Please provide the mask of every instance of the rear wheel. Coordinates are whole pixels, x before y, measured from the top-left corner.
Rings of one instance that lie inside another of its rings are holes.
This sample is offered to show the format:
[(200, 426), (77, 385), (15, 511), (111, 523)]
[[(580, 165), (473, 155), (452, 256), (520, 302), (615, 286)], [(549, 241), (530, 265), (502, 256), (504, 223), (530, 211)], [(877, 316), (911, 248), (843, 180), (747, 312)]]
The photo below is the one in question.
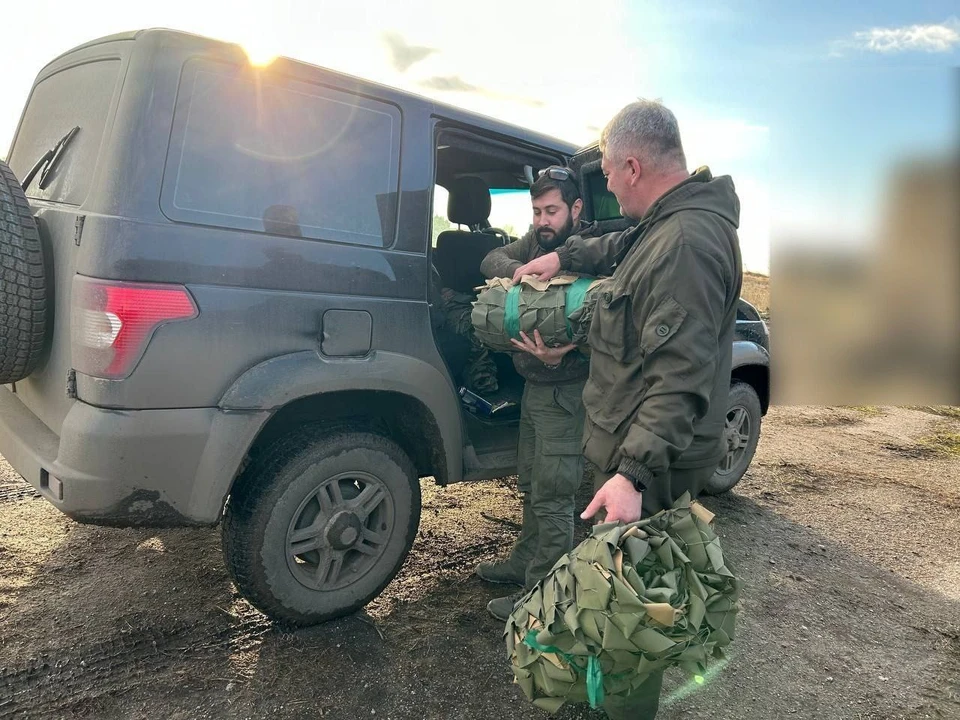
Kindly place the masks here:
[(409, 458), (394, 441), (370, 432), (331, 431), (316, 427), (306, 428), (267, 447), (243, 473), (231, 495), (224, 520), (223, 547), (227, 566), (239, 590), (253, 605), (273, 619), (291, 625), (308, 625), (350, 613), (373, 599), (397, 573), (412, 544), (420, 519), (420, 489), (416, 472)]
[(759, 398), (753, 387), (743, 382), (734, 382), (730, 389), (724, 434), (727, 453), (704, 489), (706, 493), (714, 495), (726, 492), (733, 488), (744, 474), (753, 458), (759, 441), (762, 412)]
[(13, 172), (4, 162), (0, 161), (0, 384), (16, 382), (30, 375), (39, 363), (44, 345), (47, 315), (47, 289), (41, 240), (31, 208)]

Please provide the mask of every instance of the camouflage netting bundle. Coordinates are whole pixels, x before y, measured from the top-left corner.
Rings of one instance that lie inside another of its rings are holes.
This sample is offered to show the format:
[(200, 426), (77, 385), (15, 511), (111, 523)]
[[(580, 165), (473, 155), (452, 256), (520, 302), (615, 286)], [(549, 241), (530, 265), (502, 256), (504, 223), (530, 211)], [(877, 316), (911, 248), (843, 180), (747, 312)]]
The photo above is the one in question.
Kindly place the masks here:
[(676, 666), (701, 679), (709, 661), (720, 658), (733, 637), (740, 585), (724, 562), (718, 538), (709, 526), (712, 514), (685, 494), (673, 508), (632, 524), (596, 525), (590, 537), (556, 563), (549, 575), (523, 597), (506, 623), (505, 640), (516, 682), (533, 703), (547, 712), (556, 712), (564, 702), (589, 702), (595, 708), (608, 696), (627, 694), (648, 678), (651, 672)]
[(560, 275), (548, 281), (539, 281), (531, 277), (524, 277), (519, 284), (512, 285), (508, 279), (500, 278), (491, 279), (480, 293), (473, 307), (471, 318), (477, 337), (486, 346), (497, 351), (516, 351), (509, 339), (520, 339), (520, 330), (531, 336), (536, 328), (547, 345), (564, 345), (572, 342), (580, 346), (585, 346), (594, 304), (604, 280), (570, 275)]

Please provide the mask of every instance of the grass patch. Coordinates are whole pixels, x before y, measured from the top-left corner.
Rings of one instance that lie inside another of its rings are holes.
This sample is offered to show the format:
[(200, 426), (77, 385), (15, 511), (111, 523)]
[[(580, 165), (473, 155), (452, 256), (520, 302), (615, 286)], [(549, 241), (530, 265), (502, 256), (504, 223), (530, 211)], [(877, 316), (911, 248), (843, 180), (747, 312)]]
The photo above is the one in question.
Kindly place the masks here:
[(960, 419), (960, 406), (939, 405), (937, 406), (907, 406), (911, 409), (916, 410), (943, 417), (955, 419)]
[(769, 276), (751, 272), (744, 272), (741, 296), (755, 307), (765, 319), (769, 319), (770, 313), (770, 299)]
[(882, 408), (877, 406), (843, 406), (841, 407), (859, 412), (863, 414), (876, 416), (885, 414)]
[(923, 438), (919, 442), (920, 445), (933, 451), (939, 454), (960, 457), (960, 433), (942, 431)]

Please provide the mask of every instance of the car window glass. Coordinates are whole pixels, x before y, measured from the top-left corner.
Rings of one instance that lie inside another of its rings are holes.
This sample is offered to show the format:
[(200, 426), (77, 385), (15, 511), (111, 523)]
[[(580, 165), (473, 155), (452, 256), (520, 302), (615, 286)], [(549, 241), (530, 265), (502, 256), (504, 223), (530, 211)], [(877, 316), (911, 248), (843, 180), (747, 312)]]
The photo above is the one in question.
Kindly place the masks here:
[(400, 113), (394, 106), (317, 85), (298, 82), (254, 70), (193, 61), (184, 75), (177, 107), (162, 204), (165, 213), (173, 219), (380, 247), (391, 245), (394, 239), (399, 158)]
[(622, 216), (619, 204), (614, 195), (606, 189), (606, 180), (601, 172), (586, 174), (586, 186), (592, 202), (593, 219), (599, 221), (620, 219)]
[(491, 189), (491, 211), (489, 220), (492, 226), (502, 229), (513, 237), (521, 237), (530, 229), (532, 222), (532, 209), (530, 192), (528, 188), (512, 189), (496, 189)]
[(118, 58), (85, 63), (64, 69), (40, 81), (32, 92), (10, 156), (9, 164), (18, 178), (24, 178), (36, 162), (72, 128), (79, 126), (80, 130), (62, 152), (44, 190), (39, 187), (39, 175), (27, 189), (27, 197), (76, 205), (81, 205), (86, 197), (93, 177), (113, 96), (116, 88), (121, 63)]

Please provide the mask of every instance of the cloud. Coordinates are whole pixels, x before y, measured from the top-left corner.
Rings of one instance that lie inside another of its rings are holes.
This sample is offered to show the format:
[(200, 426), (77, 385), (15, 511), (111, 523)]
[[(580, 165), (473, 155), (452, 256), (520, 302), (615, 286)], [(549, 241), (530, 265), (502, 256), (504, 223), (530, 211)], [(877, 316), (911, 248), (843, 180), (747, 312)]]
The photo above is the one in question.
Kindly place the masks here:
[(443, 92), (466, 93), (473, 93), (489, 98), (509, 102), (518, 103), (534, 107), (542, 107), (546, 104), (540, 99), (489, 90), (468, 82), (456, 75), (434, 76), (418, 81), (418, 85), (425, 89)]
[(395, 32), (387, 32), (382, 35), (382, 40), (389, 50), (392, 66), (401, 73), (406, 71), (413, 65), (439, 51), (435, 48), (408, 44), (400, 34)]
[(481, 88), (477, 86), (467, 82), (458, 76), (435, 76), (419, 81), (419, 85), (427, 89), (449, 92), (466, 92), (470, 93), (483, 92)]
[(515, 101), (535, 108), (542, 108), (546, 106), (546, 102), (536, 98), (523, 97), (504, 94), (497, 94), (493, 96)]
[(770, 147), (770, 128), (741, 119), (722, 116), (719, 111), (708, 114), (698, 107), (680, 106), (674, 110), (679, 121), (683, 145), (689, 168), (705, 164), (715, 169), (733, 163), (758, 162), (764, 165), (768, 162)]
[(840, 57), (845, 49), (888, 54), (906, 52), (948, 53), (960, 46), (960, 22), (955, 17), (939, 24), (918, 24), (896, 28), (887, 28), (877, 27), (855, 32), (850, 38), (835, 43), (831, 55)]

